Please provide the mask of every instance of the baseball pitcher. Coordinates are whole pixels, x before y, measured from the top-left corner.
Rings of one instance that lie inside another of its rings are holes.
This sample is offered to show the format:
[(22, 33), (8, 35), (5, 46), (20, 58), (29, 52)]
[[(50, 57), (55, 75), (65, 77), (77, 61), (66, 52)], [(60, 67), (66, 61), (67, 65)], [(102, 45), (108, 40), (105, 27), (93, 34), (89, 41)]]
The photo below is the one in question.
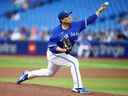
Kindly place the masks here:
[(71, 16), (72, 12), (69, 12), (63, 11), (58, 14), (58, 18), (60, 22), (60, 24), (56, 27), (54, 29), (52, 33), (52, 35), (48, 43), (47, 56), (48, 63), (48, 67), (47, 69), (43, 69), (31, 71), (26, 71), (21, 74), (17, 81), (17, 84), (21, 84), (23, 81), (28, 80), (35, 77), (39, 77), (43, 76), (44, 77), (53, 76), (58, 70), (60, 68), (63, 66), (67, 66), (70, 67), (72, 77), (73, 81), (73, 86), (74, 84), (72, 91), (78, 93), (88, 93), (89, 91), (83, 86), (80, 73), (79, 66), (79, 62), (77, 58), (70, 55), (70, 53), (72, 49), (73, 46), (77, 40), (78, 37), (81, 31), (83, 30), (89, 25), (95, 22), (99, 15), (108, 7), (108, 3), (104, 3), (96, 12), (96, 13), (91, 16), (86, 20), (82, 20), (74, 22), (73, 20), (72, 22), (72, 18)]

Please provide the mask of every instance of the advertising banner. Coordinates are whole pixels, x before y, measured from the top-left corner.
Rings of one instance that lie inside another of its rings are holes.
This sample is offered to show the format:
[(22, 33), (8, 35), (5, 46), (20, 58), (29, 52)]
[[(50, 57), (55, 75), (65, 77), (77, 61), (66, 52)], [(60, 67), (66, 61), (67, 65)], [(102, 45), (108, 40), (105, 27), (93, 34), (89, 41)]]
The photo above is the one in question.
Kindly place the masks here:
[[(7, 55), (46, 55), (47, 47), (47, 42), (38, 42), (30, 41), (32, 42), (28, 41), (14, 41), (16, 42), (8, 41), (0, 41), (0, 54)], [(128, 42), (122, 41), (111, 42), (107, 43), (94, 41), (93, 42), (89, 42), (91, 46), (91, 51), (90, 49), (91, 53), (90, 51), (91, 55), (91, 57), (126, 57), (124, 58), (128, 57)]]

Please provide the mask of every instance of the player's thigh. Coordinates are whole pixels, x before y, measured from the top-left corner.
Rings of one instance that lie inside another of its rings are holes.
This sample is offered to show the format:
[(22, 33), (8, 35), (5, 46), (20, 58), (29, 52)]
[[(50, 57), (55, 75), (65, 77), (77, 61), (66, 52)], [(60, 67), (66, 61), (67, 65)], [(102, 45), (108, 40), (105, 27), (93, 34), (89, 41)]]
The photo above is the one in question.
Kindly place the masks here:
[[(71, 66), (72, 64), (79, 65), (78, 59), (70, 55), (68, 55), (64, 53), (59, 54), (55, 54), (51, 53), (48, 49), (47, 54), (47, 59), (49, 63), (48, 65), (51, 66), (53, 66), (48, 68), (52, 68), (52, 67), (56, 65), (58, 69), (58, 66), (65, 66), (63, 65), (67, 66)], [(54, 69), (55, 68), (53, 68), (53, 69)]]
[(48, 61), (48, 70), (53, 73), (55, 73), (59, 70), (60, 66), (50, 61)]
[(54, 62), (59, 65), (62, 65), (71, 66), (72, 64), (79, 65), (78, 59), (70, 55), (64, 54), (59, 54), (55, 56), (57, 57), (54, 59)]
[(79, 66), (79, 62), (77, 58), (69, 54), (69, 55), (66, 56), (67, 60), (71, 62), (69, 63), (72, 63), (78, 66)]
[[(56, 57), (55, 55), (55, 57), (51, 59), (51, 63), (56, 65), (57, 66), (62, 66), (67, 64), (68, 63), (66, 59), (65, 61), (65, 58), (61, 58), (63, 57), (57, 55)], [(51, 65), (51, 64), (50, 63), (50, 65)]]

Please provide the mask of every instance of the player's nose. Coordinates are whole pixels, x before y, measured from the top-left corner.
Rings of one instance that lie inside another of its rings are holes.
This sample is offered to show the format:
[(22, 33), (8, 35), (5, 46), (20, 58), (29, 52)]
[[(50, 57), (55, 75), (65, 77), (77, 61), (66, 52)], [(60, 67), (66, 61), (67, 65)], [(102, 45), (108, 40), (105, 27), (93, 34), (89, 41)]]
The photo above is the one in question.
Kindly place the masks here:
[(69, 15), (69, 19), (72, 19), (71, 15), (70, 17)]
[(71, 21), (72, 21), (72, 17), (70, 16), (67, 18)]

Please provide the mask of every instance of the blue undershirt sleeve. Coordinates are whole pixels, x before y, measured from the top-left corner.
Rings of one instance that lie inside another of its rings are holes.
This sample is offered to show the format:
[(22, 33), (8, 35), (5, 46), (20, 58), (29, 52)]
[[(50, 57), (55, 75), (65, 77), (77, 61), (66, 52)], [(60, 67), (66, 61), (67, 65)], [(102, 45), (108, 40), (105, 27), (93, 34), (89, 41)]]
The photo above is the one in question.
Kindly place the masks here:
[(98, 16), (95, 14), (91, 15), (93, 16), (88, 17), (87, 21), (87, 25), (95, 23), (95, 21), (96, 21)]
[(51, 47), (49, 48), (51, 52), (56, 53), (57, 51), (56, 50), (57, 46), (53, 46), (55, 47)]
[(94, 15), (88, 17), (88, 18), (84, 20), (78, 21), (79, 30), (80, 32), (86, 28), (89, 24), (92, 24), (96, 22), (94, 21), (96, 21), (98, 16), (96, 14), (92, 14)]

